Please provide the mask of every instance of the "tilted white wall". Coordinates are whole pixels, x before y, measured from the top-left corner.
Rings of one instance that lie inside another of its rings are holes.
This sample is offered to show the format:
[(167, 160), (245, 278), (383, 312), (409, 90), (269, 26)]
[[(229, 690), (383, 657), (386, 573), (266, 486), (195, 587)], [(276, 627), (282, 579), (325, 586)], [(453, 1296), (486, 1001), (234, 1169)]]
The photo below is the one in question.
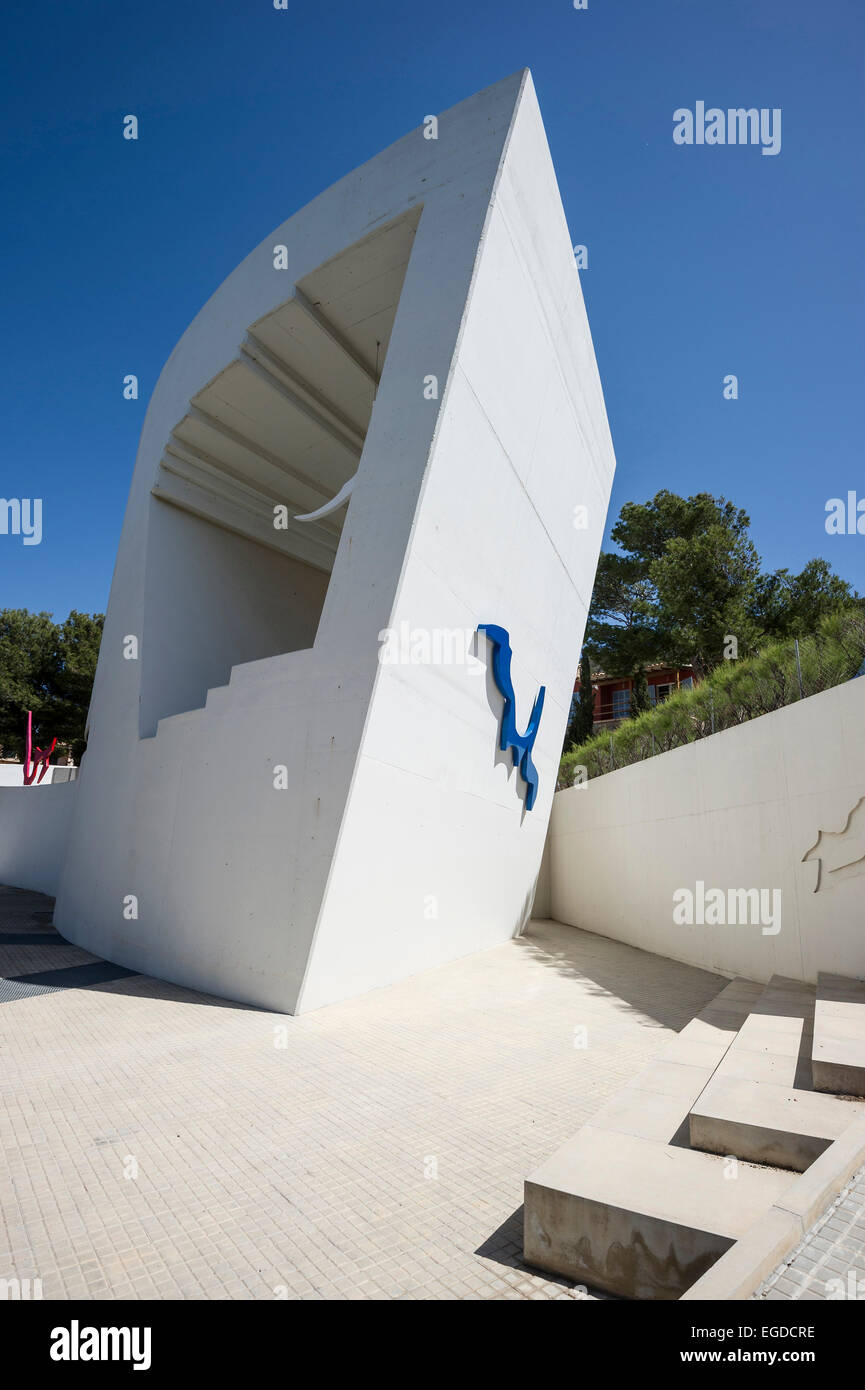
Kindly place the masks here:
[[(865, 679), (855, 680), (725, 732), (555, 794), (550, 825), (551, 913), (554, 918), (704, 968), (764, 981), (774, 973), (813, 982), (819, 969), (865, 978), (865, 842), (861, 817), (856, 816), (840, 856), (851, 867), (824, 873), (817, 892), (817, 863), (801, 862), (822, 832), (839, 832), (865, 792)], [(775, 936), (754, 925), (676, 925), (673, 918), (673, 891), (694, 886), (699, 879), (709, 888), (781, 889), (781, 929)]]
[(77, 781), (28, 787), (0, 787), (0, 883), (55, 895), (64, 861), (72, 815), (78, 787)]
[[(483, 234), (399, 593), (388, 625), (397, 630), (475, 629), (482, 622), (500, 624), (511, 634), (518, 728), (524, 728), (541, 684), (547, 694), (533, 757), (541, 778), (534, 808), (525, 812), (522, 778), (497, 750), (502, 701), (487, 671), (486, 683), (461, 665), (385, 665), (380, 668), (347, 811), (302, 995), (302, 1008), (316, 1007), (357, 988), (369, 988), (519, 933), (529, 916), (540, 866), (557, 768), (606, 514), (615, 460), (572, 248), (538, 106), (528, 89), (516, 114)], [(372, 923), (358, 911), (358, 904), (376, 904)], [(587, 528), (574, 525), (579, 507), (587, 508)], [(476, 651), (487, 664), (490, 652), (483, 638)]]

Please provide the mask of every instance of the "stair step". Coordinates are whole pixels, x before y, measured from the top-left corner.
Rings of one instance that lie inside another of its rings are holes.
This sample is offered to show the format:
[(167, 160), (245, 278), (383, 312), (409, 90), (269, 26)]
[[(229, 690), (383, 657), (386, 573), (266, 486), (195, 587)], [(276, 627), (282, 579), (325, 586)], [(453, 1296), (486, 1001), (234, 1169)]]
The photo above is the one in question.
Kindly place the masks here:
[(822, 972), (818, 976), (813, 1042), (811, 1058), (814, 1089), (818, 1091), (855, 1096), (865, 1096), (865, 981)]
[(526, 1180), (524, 1254), (528, 1263), (609, 1292), (636, 1299), (669, 1300), (678, 1298), (777, 1200), (795, 1178), (793, 1172), (739, 1165), (733, 1182), (726, 1159), (587, 1124)]
[(814, 986), (774, 975), (754, 1002), (719, 1066), (719, 1075), (811, 1090), (810, 1060), (815, 994)]
[(732, 983), (658, 1053), (656, 1057), (607, 1101), (591, 1120), (593, 1128), (632, 1134), (666, 1144), (675, 1140), (687, 1143), (687, 1121), (689, 1112), (717, 1068), (747, 1015), (748, 1007), (760, 997), (760, 986), (738, 980)]
[[(733, 981), (584, 1127), (526, 1179), (524, 1252), (527, 1263), (631, 1299), (679, 1298), (865, 1110), (865, 1106), (812, 1089), (812, 1054), (849, 1087), (852, 1079), (865, 1092), (865, 982), (821, 975), (818, 987), (775, 975), (765, 987), (742, 980)], [(727, 1156), (739, 1159), (732, 1183)]]
[(804, 1172), (860, 1113), (865, 1113), (865, 1106), (808, 1090), (796, 1089), (770, 1081), (727, 1075), (724, 1063), (707, 1085), (691, 1110), (689, 1127), (691, 1146), (704, 1152), (735, 1156), (743, 1160)]
[(836, 1112), (835, 1105), (821, 1106), (811, 1087), (810, 1060), (815, 994), (815, 987), (781, 976), (773, 976), (756, 999), (712, 1077), (690, 1111), (688, 1130), (692, 1147), (709, 1153), (732, 1155), (746, 1161), (771, 1164), (798, 1172), (804, 1171), (854, 1117), (842, 1102), (843, 1115)]
[(740, 1165), (733, 1183), (725, 1158), (687, 1148), (689, 1113), (763, 991), (760, 985), (735, 979), (581, 1130), (526, 1179), (524, 1252), (527, 1263), (628, 1298), (677, 1299), (776, 1199), (793, 1179), (793, 1173)]

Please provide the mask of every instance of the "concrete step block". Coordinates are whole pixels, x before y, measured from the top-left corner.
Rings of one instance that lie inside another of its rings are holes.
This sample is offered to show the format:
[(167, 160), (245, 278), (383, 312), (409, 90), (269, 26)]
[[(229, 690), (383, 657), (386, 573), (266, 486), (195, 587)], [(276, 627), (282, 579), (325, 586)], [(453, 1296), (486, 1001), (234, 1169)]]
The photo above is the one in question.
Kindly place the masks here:
[(818, 976), (813, 1039), (811, 1058), (813, 1084), (816, 1091), (857, 1096), (865, 1096), (865, 981), (822, 972)]
[(524, 1249), (527, 1263), (627, 1298), (659, 1300), (678, 1299), (775, 1201), (794, 1179), (793, 1173), (739, 1164), (734, 1179), (724, 1158), (588, 1125), (526, 1179)]
[(626, 1297), (674, 1300), (718, 1258), (753, 1218), (769, 1206), (790, 1176), (739, 1166), (736, 1183), (724, 1176), (730, 1169), (721, 1158), (688, 1149), (688, 1113), (710, 1079), (764, 987), (737, 978), (724, 988), (713, 1002), (664, 1046), (659, 1054), (593, 1116), (591, 1122), (525, 1181), (525, 1257), (529, 1263)]
[(756, 1081), (771, 1081), (777, 1084), (811, 1089), (810, 1062), (815, 993), (815, 986), (774, 975), (759, 994), (720, 1065), (722, 1074), (747, 1076)]
[(691, 1110), (689, 1126), (691, 1147), (712, 1153), (735, 1156), (743, 1160), (803, 1172), (839, 1137), (865, 1107), (807, 1090), (800, 1090), (768, 1081), (729, 1075), (725, 1065), (710, 1081)]

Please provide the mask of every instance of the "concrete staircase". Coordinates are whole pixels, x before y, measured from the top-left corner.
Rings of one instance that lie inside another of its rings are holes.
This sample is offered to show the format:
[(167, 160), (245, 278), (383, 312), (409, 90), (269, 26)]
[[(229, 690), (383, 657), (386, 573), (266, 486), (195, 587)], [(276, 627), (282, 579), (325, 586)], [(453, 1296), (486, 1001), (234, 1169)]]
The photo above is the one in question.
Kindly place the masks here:
[(738, 1032), (690, 1114), (689, 1132), (692, 1146), (710, 1152), (735, 1155), (744, 1160), (803, 1172), (842, 1133), (853, 1117), (849, 1103), (815, 1092), (811, 1082), (811, 1061), (815, 1016), (815, 987), (775, 975)]
[(865, 982), (820, 974), (817, 987), (776, 976), (765, 987), (739, 978), (730, 984), (572, 1138), (526, 1180), (524, 1251), (526, 1262), (609, 1292), (637, 1299), (677, 1299), (774, 1204), (795, 1179), (843, 1132), (865, 1105), (836, 1096), (865, 1093)]

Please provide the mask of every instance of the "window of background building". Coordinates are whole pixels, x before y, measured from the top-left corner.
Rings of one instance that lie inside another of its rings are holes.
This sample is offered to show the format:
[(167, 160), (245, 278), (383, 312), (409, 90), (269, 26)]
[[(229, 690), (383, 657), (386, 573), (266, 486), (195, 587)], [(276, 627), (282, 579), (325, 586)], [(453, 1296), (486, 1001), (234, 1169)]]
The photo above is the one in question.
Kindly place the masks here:
[(612, 710), (613, 718), (624, 718), (628, 716), (630, 709), (630, 691), (626, 689), (612, 691)]

